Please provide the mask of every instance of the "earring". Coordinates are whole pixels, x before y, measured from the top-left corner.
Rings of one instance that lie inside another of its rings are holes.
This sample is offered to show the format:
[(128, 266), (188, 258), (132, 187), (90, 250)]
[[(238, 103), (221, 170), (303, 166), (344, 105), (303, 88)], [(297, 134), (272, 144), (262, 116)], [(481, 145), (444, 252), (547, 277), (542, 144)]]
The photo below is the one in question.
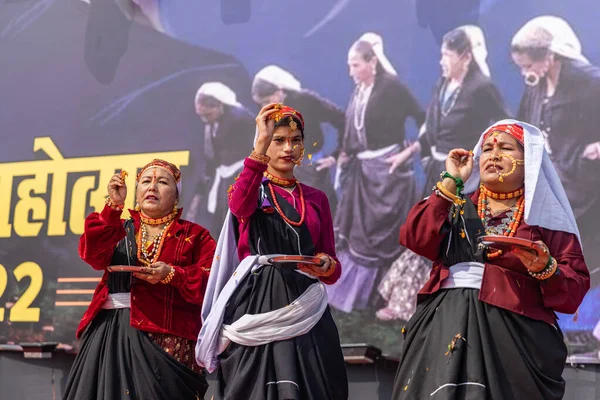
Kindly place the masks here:
[(301, 163), (303, 159), (305, 151), (304, 147), (301, 151), (301, 153), (300, 157), (296, 160), (293, 161), (296, 166), (299, 166)]
[(178, 210), (178, 201), (175, 201), (173, 209), (174, 212), (177, 212)]
[(141, 210), (141, 208), (139, 204), (137, 202), (134, 208), (135, 211), (140, 212)]

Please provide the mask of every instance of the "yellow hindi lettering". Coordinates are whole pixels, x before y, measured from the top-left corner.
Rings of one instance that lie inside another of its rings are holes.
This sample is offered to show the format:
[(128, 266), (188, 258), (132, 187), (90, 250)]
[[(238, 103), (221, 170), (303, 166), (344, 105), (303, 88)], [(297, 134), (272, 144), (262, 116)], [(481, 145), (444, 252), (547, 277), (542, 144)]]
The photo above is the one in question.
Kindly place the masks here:
[(73, 186), (71, 200), (71, 204), (69, 224), (72, 233), (80, 236), (83, 232), (84, 222), (86, 215), (87, 201), (88, 193), (92, 191), (96, 185), (96, 178), (93, 176), (86, 176), (78, 179)]
[(47, 192), (48, 178), (48, 172), (36, 175), (32, 178), (25, 179), (18, 184), (17, 193), (19, 200), (15, 206), (14, 217), (14, 229), (16, 234), (21, 237), (32, 237), (38, 235), (42, 227), (47, 214), (47, 206), (46, 201), (41, 197), (31, 195), (34, 194), (43, 194)]
[[(18, 236), (27, 237), (38, 235), (47, 220), (47, 236), (64, 236), (67, 232), (67, 223), (65, 219), (65, 210), (69, 210), (68, 225), (71, 233), (79, 235), (83, 232), (84, 220), (89, 209), (100, 212), (104, 206), (107, 193), (107, 185), (113, 175), (122, 170), (128, 171), (129, 175), (126, 181), (129, 189), (125, 208), (133, 208), (135, 204), (135, 178), (138, 170), (155, 158), (165, 159), (180, 167), (189, 165), (189, 150), (174, 151), (68, 158), (64, 158), (50, 137), (39, 137), (34, 140), (34, 151), (43, 150), (51, 160), (19, 162), (0, 164), (0, 238), (10, 237), (13, 229)], [(12, 189), (15, 176), (27, 177), (17, 184), (18, 199), (15, 205), (13, 220), (11, 221), (11, 209)], [(67, 185), (69, 174), (78, 174), (83, 175), (76, 179), (69, 196)], [(41, 195), (47, 193), (49, 175), (52, 182), (49, 195), (49, 205)], [(123, 218), (130, 216), (125, 210)], [(70, 207), (65, 201), (70, 197)]]
[(48, 216), (48, 229), (47, 227), (48, 236), (64, 236), (66, 232), (66, 223), (64, 219), (65, 199), (67, 187), (67, 170), (64, 162), (64, 158), (50, 137), (34, 138), (34, 152), (41, 150), (45, 152), (54, 162), (51, 164), (52, 168), (50, 172), (52, 173), (52, 185), (50, 201), (50, 208)]
[(13, 175), (14, 172), (10, 171), (6, 168), (2, 168), (2, 164), (0, 164), (0, 238), (7, 238), (11, 236), (12, 225), (10, 223), (11, 199), (12, 195)]

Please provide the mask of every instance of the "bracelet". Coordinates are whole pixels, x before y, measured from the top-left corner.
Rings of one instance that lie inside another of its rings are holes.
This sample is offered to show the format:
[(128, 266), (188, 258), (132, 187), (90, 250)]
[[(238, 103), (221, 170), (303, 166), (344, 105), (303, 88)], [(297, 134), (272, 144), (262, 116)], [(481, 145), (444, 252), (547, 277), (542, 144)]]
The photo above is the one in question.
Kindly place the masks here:
[(446, 171), (442, 171), (440, 175), (441, 179), (449, 178), (453, 180), (455, 182), (456, 186), (456, 195), (459, 196), (462, 192), (464, 187), (464, 183), (462, 179), (458, 178), (456, 178), (450, 174)]
[(544, 280), (547, 279), (553, 275), (557, 270), (557, 260), (552, 257), (550, 257), (547, 264), (544, 268), (544, 269), (538, 272), (533, 272), (529, 270), (528, 271), (529, 275), (536, 279), (540, 280)]
[(453, 200), (440, 191), (437, 187), (434, 187), (433, 190), (436, 196), (444, 199), (451, 203), (453, 203)]
[(111, 208), (116, 211), (122, 211), (124, 208), (124, 204), (120, 205), (113, 203), (109, 196), (108, 198), (107, 196), (105, 203), (105, 204)]
[(173, 278), (175, 274), (175, 268), (171, 266), (171, 270), (170, 271), (166, 277), (160, 281), (161, 283), (166, 284), (170, 283)]
[(439, 191), (440, 195), (444, 195), (439, 197), (443, 197), (457, 205), (462, 205), (467, 201), (462, 198), (452, 193), (445, 188), (443, 187), (442, 182), (438, 182), (436, 186), (437, 188), (436, 192)]
[(251, 159), (260, 163), (264, 164), (268, 164), (271, 159), (269, 156), (261, 154), (255, 151), (252, 151), (249, 157)]
[(324, 253), (320, 253), (316, 255), (318, 256), (316, 257), (324, 256), (328, 256), (330, 260), (330, 264), (327, 270), (319, 275), (319, 277), (328, 277), (332, 275), (335, 272), (337, 264), (337, 261), (331, 257)]

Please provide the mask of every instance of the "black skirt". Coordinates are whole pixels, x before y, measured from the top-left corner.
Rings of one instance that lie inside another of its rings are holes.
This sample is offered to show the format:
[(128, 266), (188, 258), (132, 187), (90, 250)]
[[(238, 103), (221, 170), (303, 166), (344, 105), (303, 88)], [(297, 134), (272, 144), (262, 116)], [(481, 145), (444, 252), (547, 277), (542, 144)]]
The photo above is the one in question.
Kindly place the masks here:
[(146, 333), (130, 326), (130, 309), (119, 309), (115, 310), (102, 310), (94, 319), (83, 335), (82, 346), (75, 360), (68, 378), (62, 400), (116, 400), (120, 399), (143, 400), (170, 400), (174, 399), (191, 400), (203, 399), (208, 386), (206, 378), (176, 360), (150, 339)]
[[(286, 340), (272, 342), (265, 345), (251, 347), (232, 343), (219, 357), (220, 363), (214, 400), (346, 400), (348, 396), (348, 385), (344, 360), (340, 345), (338, 331), (328, 307), (320, 321), (306, 334)], [(225, 321), (235, 321), (245, 314), (254, 314), (266, 312), (283, 307), (295, 300), (315, 281), (296, 272), (288, 264), (283, 266), (266, 266), (245, 278), (231, 298), (226, 309)]]
[(565, 384), (562, 374), (568, 353), (559, 327), (478, 301), (479, 290), (460, 288), (440, 291), (419, 304), (415, 313), (405, 328), (405, 339), (400, 363), (394, 384), (393, 399), (435, 399), (454, 400), (460, 399), (527, 400), (558, 400), (563, 398)]

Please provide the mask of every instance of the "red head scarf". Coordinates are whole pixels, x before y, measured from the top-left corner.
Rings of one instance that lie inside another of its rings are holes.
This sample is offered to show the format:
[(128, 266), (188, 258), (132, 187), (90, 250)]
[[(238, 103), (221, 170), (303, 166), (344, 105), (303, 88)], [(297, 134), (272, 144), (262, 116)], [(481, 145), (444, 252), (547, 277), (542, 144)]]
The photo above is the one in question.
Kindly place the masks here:
[(275, 120), (275, 122), (279, 122), (282, 119), (289, 116), (294, 117), (301, 122), (300, 130), (304, 132), (304, 120), (302, 114), (296, 110), (291, 107), (279, 103), (275, 107), (278, 111), (270, 115), (269, 118)]
[(140, 181), (139, 180), (141, 176), (147, 169), (155, 167), (162, 168), (164, 169), (172, 175), (176, 183), (179, 183), (181, 178), (181, 173), (179, 169), (175, 165), (164, 160), (158, 159), (154, 159), (149, 163), (142, 168), (136, 177), (136, 181)]
[(516, 140), (524, 147), (524, 132), (523, 128), (519, 125), (515, 124), (504, 124), (502, 125), (496, 125), (489, 128), (487, 132), (485, 132), (483, 137), (482, 144), (488, 137), (494, 133), (507, 133)]

